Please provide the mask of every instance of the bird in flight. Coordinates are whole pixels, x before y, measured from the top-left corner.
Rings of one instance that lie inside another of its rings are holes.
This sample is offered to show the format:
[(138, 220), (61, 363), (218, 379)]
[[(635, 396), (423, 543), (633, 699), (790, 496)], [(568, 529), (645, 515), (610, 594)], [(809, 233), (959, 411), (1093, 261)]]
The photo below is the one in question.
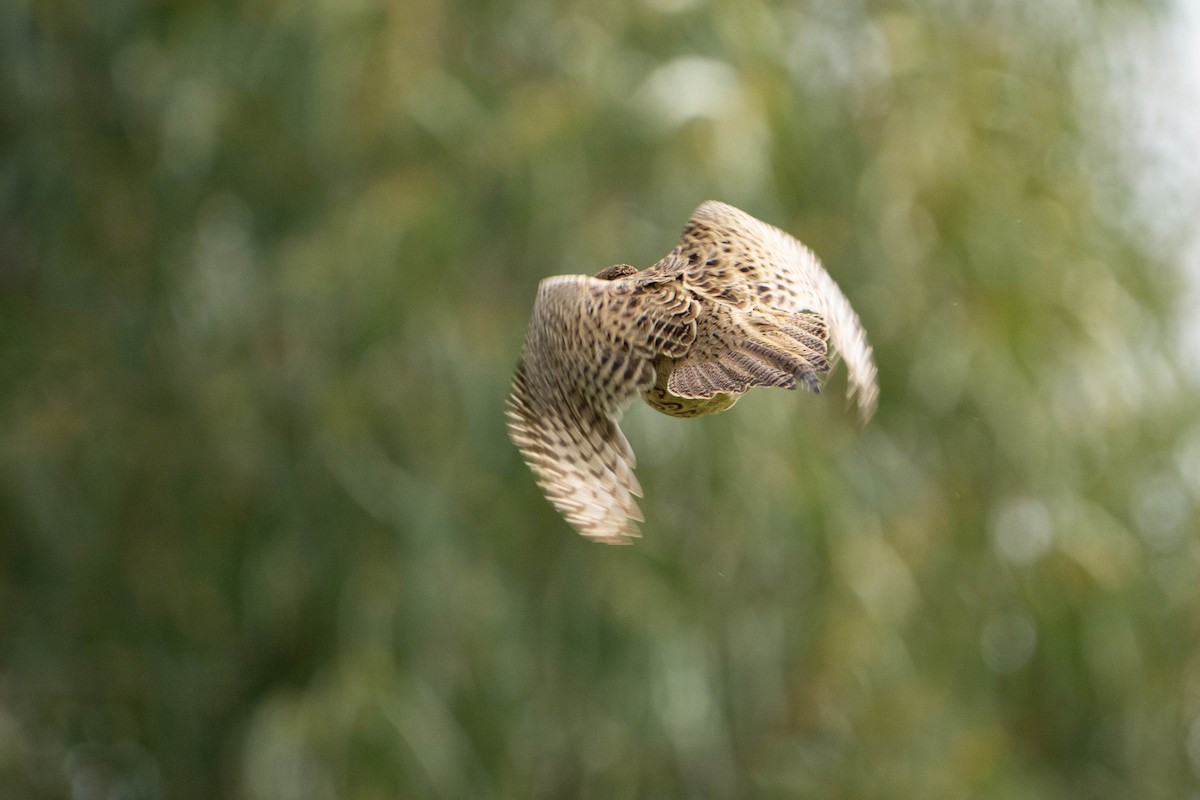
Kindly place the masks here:
[(639, 394), (652, 408), (675, 417), (695, 417), (727, 410), (754, 385), (820, 391), (820, 380), (839, 354), (848, 365), (848, 391), (865, 423), (874, 412), (878, 395), (873, 354), (860, 321), (847, 299), (813, 253), (789, 234), (727, 204), (708, 200), (693, 212), (676, 247), (659, 262), (643, 270), (624, 264), (610, 266), (592, 277), (575, 274), (542, 279), (506, 409), (509, 434), (550, 502), (580, 534), (596, 541), (621, 545), (640, 535), (636, 522), (644, 519), (633, 497), (643, 494), (633, 471), (636, 457), (617, 423), (627, 402)]

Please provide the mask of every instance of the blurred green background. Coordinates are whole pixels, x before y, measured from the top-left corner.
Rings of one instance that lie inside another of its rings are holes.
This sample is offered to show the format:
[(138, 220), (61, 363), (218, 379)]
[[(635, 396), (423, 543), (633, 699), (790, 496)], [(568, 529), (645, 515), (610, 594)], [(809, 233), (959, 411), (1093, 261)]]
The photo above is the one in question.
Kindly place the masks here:
[[(1197, 175), (1194, 148), (1162, 146), (1187, 102), (1159, 98), (1180, 5), (1113, 2), (647, 0), (643, 3), (447, 2), (441, 0), (176, 3), (14, 1), (0, 15), (0, 790), (4, 798), (574, 798), (761, 797), (1200, 798), (1200, 370), (1194, 273), (1185, 268), (1200, 206), (1180, 176)], [(759, 390), (730, 413), (686, 423), (635, 405), (624, 418), (646, 491), (644, 539), (628, 549), (586, 543), (546, 503), (503, 431), (503, 403), (539, 279), (624, 262), (647, 266), (669, 250), (692, 209), (706, 198), (723, 199), (796, 234), (820, 254), (865, 320), (881, 368), (881, 410), (860, 429), (837, 372), (823, 397)]]

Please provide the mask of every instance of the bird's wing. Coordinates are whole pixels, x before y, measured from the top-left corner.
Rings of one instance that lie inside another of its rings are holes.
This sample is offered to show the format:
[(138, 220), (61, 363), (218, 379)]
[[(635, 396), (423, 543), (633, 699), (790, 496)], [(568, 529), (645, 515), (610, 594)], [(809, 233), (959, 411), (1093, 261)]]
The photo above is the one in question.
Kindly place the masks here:
[(845, 359), (849, 374), (849, 395), (856, 398), (864, 422), (874, 413), (878, 397), (877, 374), (872, 351), (861, 323), (849, 301), (812, 252), (792, 236), (733, 207), (715, 200), (701, 204), (691, 217), (675, 250), (661, 263), (686, 264), (683, 269), (688, 286), (704, 296), (744, 309), (757, 306), (787, 315), (811, 311), (825, 320), (835, 353)]
[(634, 454), (617, 424), (626, 401), (655, 384), (654, 358), (659, 355), (682, 357), (695, 340), (699, 301), (677, 280), (635, 278), (609, 281), (582, 276), (558, 276), (541, 281), (527, 336), (507, 406), (508, 432), (551, 503), (585, 537), (617, 544), (639, 535), (634, 521), (642, 519), (632, 495), (642, 494), (633, 472)]

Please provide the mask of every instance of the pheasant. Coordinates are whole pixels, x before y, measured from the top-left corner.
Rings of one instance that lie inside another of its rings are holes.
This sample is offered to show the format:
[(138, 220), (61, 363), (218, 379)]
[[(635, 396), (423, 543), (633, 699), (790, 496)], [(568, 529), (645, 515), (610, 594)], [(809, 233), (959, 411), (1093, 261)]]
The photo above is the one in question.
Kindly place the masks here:
[(861, 323), (848, 300), (811, 251), (787, 233), (726, 204), (709, 200), (694, 211), (677, 246), (659, 262), (643, 270), (626, 264), (609, 266), (594, 277), (571, 275), (550, 277), (541, 281), (506, 410), (509, 434), (550, 502), (581, 535), (596, 541), (621, 545), (640, 535), (636, 522), (644, 520), (633, 496), (643, 496), (634, 472), (634, 452), (618, 426), (622, 409), (639, 394), (653, 409), (675, 417), (695, 417), (727, 410), (753, 386), (820, 389), (821, 379), (839, 354), (848, 366), (848, 396), (855, 398), (864, 424), (874, 414), (878, 396), (875, 363)]

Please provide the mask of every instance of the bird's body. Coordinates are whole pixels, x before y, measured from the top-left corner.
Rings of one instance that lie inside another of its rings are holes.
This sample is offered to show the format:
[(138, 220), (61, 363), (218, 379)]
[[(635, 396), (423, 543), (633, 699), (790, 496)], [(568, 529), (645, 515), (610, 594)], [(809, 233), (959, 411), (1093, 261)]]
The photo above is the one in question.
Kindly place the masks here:
[(508, 404), (509, 433), (551, 502), (583, 536), (618, 544), (639, 535), (635, 522), (642, 518), (632, 496), (642, 494), (632, 471), (635, 455), (617, 425), (624, 403), (638, 394), (655, 410), (677, 417), (695, 417), (727, 410), (752, 386), (771, 386), (793, 389), (800, 383), (819, 392), (819, 376), (829, 370), (828, 343), (846, 360), (850, 374), (849, 388), (866, 420), (873, 412), (877, 396), (873, 357), (860, 322), (848, 301), (811, 252), (791, 236), (726, 204), (710, 201), (697, 208), (674, 251), (644, 271), (622, 263), (603, 270), (595, 276), (558, 276), (542, 280)]

